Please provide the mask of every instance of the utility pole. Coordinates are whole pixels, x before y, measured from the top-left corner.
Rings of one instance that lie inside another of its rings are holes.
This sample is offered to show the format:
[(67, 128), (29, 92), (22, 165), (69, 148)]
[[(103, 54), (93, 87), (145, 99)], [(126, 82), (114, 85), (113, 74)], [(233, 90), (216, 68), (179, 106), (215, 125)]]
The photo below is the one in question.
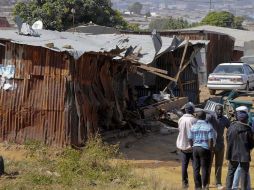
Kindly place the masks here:
[(76, 32), (76, 28), (74, 27), (75, 25), (75, 9), (73, 8), (72, 7), (71, 11), (73, 18), (73, 33)]
[(211, 11), (212, 7), (212, 0), (210, 0), (210, 4), (209, 13)]

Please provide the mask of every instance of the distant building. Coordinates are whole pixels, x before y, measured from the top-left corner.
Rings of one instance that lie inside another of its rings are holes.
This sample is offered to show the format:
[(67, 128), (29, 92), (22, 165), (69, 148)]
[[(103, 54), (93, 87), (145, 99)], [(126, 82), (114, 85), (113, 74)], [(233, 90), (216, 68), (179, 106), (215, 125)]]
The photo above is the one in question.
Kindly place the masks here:
[(150, 13), (152, 17), (157, 17), (159, 15), (155, 12), (152, 12)]
[(249, 53), (246, 54), (246, 53), (250, 48), (252, 52), (254, 49), (252, 44), (250, 47), (246, 47), (246, 43), (252, 41), (254, 41), (254, 31), (241, 30), (237, 29), (233, 29), (224, 27), (219, 27), (215, 26), (203, 25), (205, 26), (200, 26), (192, 28), (186, 29), (181, 30), (183, 31), (187, 31), (206, 32), (211, 32), (218, 33), (230, 36), (230, 37), (234, 38), (234, 51), (231, 59), (235, 61), (237, 61), (243, 56), (248, 54), (249, 56)]
[(97, 34), (113, 34), (117, 33), (118, 34), (120, 33), (116, 28), (103, 26), (98, 25), (94, 24), (90, 24), (88, 25), (84, 25), (78, 26), (74, 28), (68, 29), (67, 32), (73, 32), (84, 33), (96, 35)]
[(0, 17), (0, 27), (10, 27), (10, 25), (6, 17)]

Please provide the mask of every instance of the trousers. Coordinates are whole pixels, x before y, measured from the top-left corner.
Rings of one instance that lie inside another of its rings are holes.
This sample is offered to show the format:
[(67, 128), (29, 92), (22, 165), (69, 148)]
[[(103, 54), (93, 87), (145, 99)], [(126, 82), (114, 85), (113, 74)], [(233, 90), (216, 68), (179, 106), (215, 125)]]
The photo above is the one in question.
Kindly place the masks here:
[(193, 159), (192, 152), (187, 152), (181, 151), (180, 153), (182, 164), (182, 183), (183, 185), (187, 185), (189, 184), (188, 175), (188, 171), (187, 173), (189, 163), (191, 159), (193, 162)]
[[(193, 161), (194, 177), (195, 187), (196, 189), (203, 188), (207, 187), (208, 183), (209, 174), (209, 170), (211, 158), (211, 154), (210, 150), (202, 148), (203, 147), (193, 147)], [(200, 175), (200, 168), (202, 172), (202, 175)]]
[(226, 182), (226, 188), (227, 190), (231, 190), (232, 188), (233, 183), (234, 175), (237, 169), (238, 165), (240, 165), (241, 169), (241, 190), (247, 190), (248, 185), (248, 181), (249, 165), (250, 165), (249, 162), (244, 162), (230, 161), (229, 160), (228, 171)]

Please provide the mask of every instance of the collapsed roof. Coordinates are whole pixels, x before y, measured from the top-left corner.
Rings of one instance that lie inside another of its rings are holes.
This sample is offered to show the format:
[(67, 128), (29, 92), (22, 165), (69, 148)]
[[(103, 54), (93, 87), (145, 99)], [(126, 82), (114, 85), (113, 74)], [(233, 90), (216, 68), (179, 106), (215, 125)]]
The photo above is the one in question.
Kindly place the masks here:
[[(148, 64), (152, 63), (154, 59), (164, 53), (169, 51), (173, 51), (178, 48), (184, 46), (187, 42), (186, 40), (181, 41), (175, 37), (161, 37), (158, 35), (142, 35), (120, 34), (103, 34), (95, 35), (79, 33), (62, 32), (45, 30), (34, 30), (38, 34), (37, 36), (27, 35), (21, 35), (15, 30), (0, 30), (0, 40), (7, 40), (17, 44), (22, 44), (42, 47), (50, 49), (54, 51), (63, 52), (68, 52), (73, 58), (77, 60), (84, 54), (90, 52), (94, 52), (109, 53), (114, 52), (115, 58), (120, 59), (124, 58), (136, 61), (142, 64)], [(191, 45), (201, 44), (203, 45), (208, 43), (210, 41), (204, 40), (189, 40), (188, 43)], [(134, 57), (128, 58), (129, 55), (135, 55)]]

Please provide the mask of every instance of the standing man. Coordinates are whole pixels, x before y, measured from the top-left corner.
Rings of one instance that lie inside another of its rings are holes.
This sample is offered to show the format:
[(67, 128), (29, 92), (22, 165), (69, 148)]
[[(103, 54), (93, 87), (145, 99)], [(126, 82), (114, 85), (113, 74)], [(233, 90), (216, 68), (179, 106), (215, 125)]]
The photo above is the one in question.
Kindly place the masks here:
[[(237, 190), (239, 185), (240, 178), (241, 172), (241, 167), (239, 164), (234, 174), (234, 176), (232, 188), (233, 189)], [(246, 112), (249, 116), (249, 111), (247, 107), (245, 106), (241, 106), (236, 108), (236, 112), (243, 111), (241, 112)], [(251, 190), (251, 184), (249, 171), (248, 176), (248, 181), (247, 190)], [(253, 125), (252, 126), (252, 133), (253, 131)], [(253, 122), (251, 123), (253, 124)]]
[[(204, 189), (209, 189), (208, 184), (209, 173), (209, 169), (211, 158), (211, 153), (213, 146), (213, 141), (215, 133), (215, 132), (211, 124), (206, 121), (206, 113), (202, 110), (198, 112), (197, 113), (197, 119), (198, 119), (197, 123), (192, 126), (191, 131), (189, 135), (189, 139), (190, 143), (193, 147), (193, 163), (194, 173), (195, 189), (198, 190), (203, 188)], [(200, 174), (200, 166), (202, 169), (202, 177)]]
[(184, 105), (185, 114), (179, 119), (178, 123), (178, 127), (179, 131), (178, 137), (176, 143), (177, 148), (180, 150), (181, 159), (182, 163), (182, 187), (184, 188), (188, 188), (189, 184), (187, 169), (188, 169), (189, 161), (192, 160), (192, 150), (191, 146), (189, 142), (188, 135), (190, 132), (191, 128), (194, 123), (196, 123), (197, 119), (193, 116), (194, 110), (195, 109), (193, 104), (192, 103), (188, 103)]
[[(229, 161), (227, 178), (226, 183), (226, 188), (227, 190), (231, 190), (235, 172), (238, 166), (239, 164), (241, 168), (241, 189), (243, 190), (247, 190), (248, 184), (248, 177), (249, 167), (251, 159), (250, 152), (251, 150), (254, 146), (253, 134), (251, 128), (248, 124), (248, 113), (240, 110), (236, 112), (237, 120), (238, 121), (233, 122), (229, 128), (227, 132), (227, 152), (226, 157)], [(238, 110), (240, 109), (235, 109)]]
[(211, 162), (209, 170), (209, 184), (210, 182), (210, 177), (213, 160), (214, 156), (215, 158), (215, 182), (217, 189), (223, 189), (222, 182), (221, 183), (222, 169), (224, 157), (224, 130), (230, 126), (230, 123), (228, 119), (224, 116), (223, 115), (223, 107), (221, 104), (217, 104), (215, 107), (215, 114), (212, 114), (208, 115), (208, 123), (209, 121), (212, 125), (217, 134), (216, 139), (215, 146), (212, 152), (211, 153)]

